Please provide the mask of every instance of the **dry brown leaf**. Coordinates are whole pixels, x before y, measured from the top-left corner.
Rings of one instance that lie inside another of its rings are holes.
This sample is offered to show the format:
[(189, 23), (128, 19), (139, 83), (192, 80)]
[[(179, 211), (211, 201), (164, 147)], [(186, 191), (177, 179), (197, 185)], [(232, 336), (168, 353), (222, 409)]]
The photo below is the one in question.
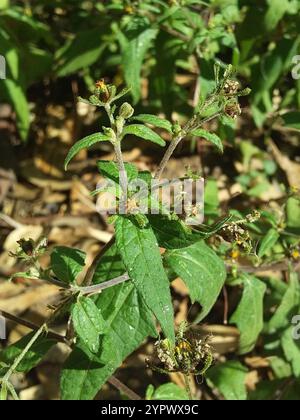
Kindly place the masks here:
[(27, 290), (26, 292), (8, 299), (0, 299), (0, 308), (4, 311), (12, 313), (17, 315), (24, 312), (33, 305), (41, 301), (45, 304), (49, 303), (49, 301), (59, 296), (59, 292), (57, 287), (52, 285), (45, 284), (39, 287), (32, 288)]
[(279, 150), (275, 143), (271, 140), (269, 140), (269, 144), (271, 149), (271, 151), (276, 161), (280, 167), (286, 174), (290, 187), (294, 186), (298, 188), (300, 188), (300, 164), (292, 161)]
[(40, 238), (43, 232), (43, 228), (42, 226), (32, 225), (24, 225), (14, 230), (7, 236), (3, 246), (4, 249), (11, 252), (15, 252), (18, 248), (19, 246), (17, 242), (21, 239), (28, 239), (30, 238), (36, 241)]

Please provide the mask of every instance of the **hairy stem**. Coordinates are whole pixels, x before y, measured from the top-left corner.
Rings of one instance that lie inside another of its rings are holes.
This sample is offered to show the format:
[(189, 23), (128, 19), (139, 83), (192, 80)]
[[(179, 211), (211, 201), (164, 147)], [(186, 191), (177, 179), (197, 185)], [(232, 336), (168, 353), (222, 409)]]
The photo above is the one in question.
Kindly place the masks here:
[(122, 283), (129, 280), (130, 278), (127, 273), (124, 274), (118, 277), (99, 284), (89, 286), (85, 287), (74, 287), (72, 290), (79, 292), (83, 295), (87, 295), (101, 293), (103, 289), (104, 290), (106, 289)]
[(170, 159), (180, 142), (194, 130), (198, 129), (206, 123), (222, 115), (222, 111), (219, 111), (210, 116), (203, 119), (199, 120), (199, 116), (195, 116), (190, 120), (186, 124), (183, 128), (181, 132), (177, 136), (173, 138), (160, 164), (155, 174), (155, 178), (160, 179)]
[(194, 399), (191, 388), (190, 380), (190, 376), (187, 374), (182, 375), (184, 376), (185, 387), (189, 397), (189, 400), (193, 400)]
[(117, 163), (119, 171), (120, 181), (120, 185), (122, 190), (123, 200), (125, 199), (125, 205), (126, 203), (127, 189), (128, 183), (127, 179), (127, 175), (123, 158), (121, 148), (121, 143), (119, 139), (117, 139), (117, 140), (114, 144), (114, 149)]

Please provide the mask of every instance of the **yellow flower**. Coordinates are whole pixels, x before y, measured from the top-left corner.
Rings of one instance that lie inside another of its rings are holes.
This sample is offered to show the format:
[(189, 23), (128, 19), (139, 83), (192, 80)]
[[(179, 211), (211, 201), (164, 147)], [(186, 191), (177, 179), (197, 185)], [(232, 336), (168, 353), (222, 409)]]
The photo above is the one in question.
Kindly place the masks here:
[(291, 254), (291, 255), (294, 260), (298, 260), (300, 257), (300, 253), (298, 249), (294, 249)]
[(104, 80), (105, 79), (101, 79), (95, 83), (96, 88), (102, 90), (106, 89), (106, 84)]
[(135, 13), (134, 12), (134, 10), (132, 6), (126, 6), (124, 9), (126, 13), (131, 14)]
[(237, 260), (240, 254), (239, 250), (235, 249), (231, 251), (231, 257), (233, 260)]

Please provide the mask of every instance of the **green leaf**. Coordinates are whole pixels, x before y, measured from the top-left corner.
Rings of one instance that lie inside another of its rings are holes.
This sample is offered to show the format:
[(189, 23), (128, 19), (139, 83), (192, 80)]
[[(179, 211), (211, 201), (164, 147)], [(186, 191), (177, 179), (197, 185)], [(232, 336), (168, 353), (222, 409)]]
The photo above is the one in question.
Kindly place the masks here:
[(206, 376), (209, 385), (212, 389), (217, 388), (220, 393), (224, 396), (226, 400), (247, 400), (246, 380), (247, 370), (240, 362), (236, 361), (228, 361), (228, 362), (214, 366), (207, 371)]
[(26, 92), (20, 83), (16, 81), (9, 79), (4, 80), (0, 80), (2, 85), (6, 96), (10, 102), (16, 114), (17, 118), (17, 125), (21, 139), (24, 141), (26, 140), (28, 135), (30, 124), (30, 116), (29, 107), (26, 96)]
[(57, 65), (56, 68), (56, 73), (58, 77), (64, 77), (84, 68), (88, 68), (98, 60), (105, 49), (107, 44), (100, 39), (103, 32), (103, 28), (99, 27), (96, 28), (80, 32), (79, 32), (61, 48), (57, 51), (56, 56)]
[(24, 81), (24, 76), (20, 70), (21, 66), (20, 61), (20, 55), (15, 45), (11, 40), (11, 36), (0, 26), (0, 42), (1, 52), (4, 56), (7, 64), (6, 79), (1, 81), (1, 97), (8, 101), (12, 105), (17, 117), (17, 124), (21, 139), (26, 141), (30, 125), (30, 116), (29, 107), (26, 96), (26, 91)]
[[(61, 396), (62, 400), (92, 400), (100, 389), (106, 379), (114, 373), (113, 360), (113, 356), (111, 364), (104, 365), (100, 355), (92, 353), (83, 343), (79, 342), (75, 346), (71, 354), (64, 365), (61, 376)], [(103, 376), (105, 377), (103, 382)]]
[(222, 260), (216, 255), (214, 251), (203, 242), (199, 242), (186, 248), (170, 251), (168, 251), (165, 258), (168, 264), (187, 285), (190, 292), (192, 302), (198, 301), (202, 307), (202, 311), (195, 322), (198, 322), (204, 319), (213, 307), (218, 297), (226, 279), (226, 273), (225, 266)]
[[(101, 311), (102, 315), (106, 322), (107, 330), (101, 342), (101, 347), (99, 355), (92, 354), (81, 342), (77, 345), (64, 366), (61, 379), (62, 399), (67, 400), (84, 400), (93, 399), (106, 381), (122, 363), (124, 359), (142, 343), (147, 336), (151, 335), (156, 336), (156, 331), (152, 319), (152, 315), (141, 296), (131, 281), (129, 281), (105, 290), (95, 298), (95, 304)], [(115, 245), (113, 245), (105, 254), (97, 266), (93, 279), (94, 285), (122, 275), (126, 270)]]
[(253, 68), (252, 75), (253, 80), (252, 89), (252, 95), (254, 99), (253, 105), (260, 105), (262, 100), (266, 105), (266, 97), (270, 102), (270, 92), (282, 74), (290, 68), (291, 63), (293, 56), (297, 54), (299, 39), (294, 39), (282, 38), (276, 45), (276, 47), (263, 56), (259, 63)]
[(98, 309), (93, 300), (87, 297), (80, 297), (74, 305), (72, 311), (72, 319), (75, 331), (78, 335), (84, 344), (92, 353), (96, 353), (99, 351), (100, 343), (100, 335), (104, 335), (106, 324), (101, 314), (100, 309)]
[(269, 252), (274, 246), (280, 237), (280, 235), (277, 230), (276, 230), (273, 228), (271, 228), (262, 240), (259, 247), (258, 256), (261, 258), (267, 254), (269, 253)]
[(218, 148), (218, 149), (222, 154), (224, 151), (224, 149), (222, 141), (217, 135), (208, 131), (204, 129), (199, 128), (199, 129), (194, 130), (190, 133), (193, 135), (198, 137), (202, 137), (204, 138)]
[(160, 31), (155, 41), (154, 50), (155, 66), (153, 70), (149, 93), (155, 100), (160, 99), (161, 107), (170, 120), (176, 105), (176, 101), (178, 93), (175, 83), (175, 77), (177, 69), (176, 65), (177, 59), (182, 52), (183, 41), (164, 31)]
[(270, 356), (272, 357), (268, 357), (268, 360), (275, 376), (276, 378), (280, 379), (285, 378), (289, 378), (292, 374), (292, 370), (290, 364), (286, 362), (283, 358), (276, 356)]
[(191, 229), (184, 225), (182, 221), (176, 220), (171, 220), (165, 216), (159, 215), (148, 215), (148, 219), (159, 244), (159, 246), (168, 249), (176, 249), (185, 248), (203, 239), (203, 235), (197, 232), (193, 233)]
[(292, 197), (291, 197), (287, 200), (286, 211), (287, 223), (289, 228), (295, 229), (299, 229), (300, 227), (300, 203), (299, 199)]
[(163, 267), (162, 260), (155, 236), (151, 228), (149, 227), (142, 229), (136, 226), (133, 219), (123, 217), (119, 217), (116, 222), (115, 231), (116, 229), (116, 242), (126, 268), (137, 289), (160, 323), (165, 336), (173, 342), (175, 341), (173, 311), (169, 283), (168, 279)]
[[(113, 180), (117, 185), (119, 182), (119, 171), (117, 163), (116, 163), (112, 161), (108, 161), (98, 160), (97, 163), (98, 168), (101, 174), (102, 175), (107, 178)], [(135, 165), (129, 163), (125, 163), (125, 169), (128, 177), (128, 181), (136, 179), (138, 176), (138, 170)]]
[(151, 395), (150, 400), (189, 400), (186, 390), (181, 388), (177, 385), (173, 383), (167, 383), (158, 387)]
[(66, 170), (69, 163), (74, 157), (74, 156), (82, 150), (86, 148), (88, 148), (95, 144), (99, 142), (105, 141), (109, 141), (109, 137), (101, 133), (95, 133), (93, 134), (88, 136), (80, 140), (73, 145), (70, 150), (65, 160), (64, 166), (65, 165)]
[(169, 132), (172, 133), (172, 124), (168, 121), (151, 114), (141, 114), (134, 116), (130, 119), (145, 123), (164, 129)]
[(212, 179), (208, 179), (206, 182), (204, 198), (205, 206), (205, 215), (216, 216), (220, 215), (219, 214), (219, 207), (220, 209), (219, 203), (218, 190), (218, 186), (216, 180)]
[[(27, 372), (34, 368), (42, 359), (54, 344), (56, 344), (56, 341), (52, 339), (48, 339), (44, 337), (40, 336), (27, 353), (17, 368), (17, 372)], [(0, 352), (0, 364), (3, 363), (10, 366), (21, 353), (30, 341), (35, 333), (30, 333), (15, 343), (9, 346)]]
[(1, 0), (0, 3), (0, 10), (1, 10), (5, 9), (9, 7), (10, 0)]
[(293, 315), (300, 304), (300, 287), (297, 273), (292, 273), (290, 276), (290, 281), (289, 286), (282, 299), (275, 313), (266, 326), (269, 333), (274, 333), (278, 330), (286, 327), (290, 325), (291, 319)]
[(123, 131), (123, 137), (130, 134), (150, 141), (157, 144), (161, 146), (165, 146), (165, 141), (156, 133), (153, 130), (146, 126), (138, 124), (131, 124), (133, 125), (126, 126)]
[(236, 310), (232, 316), (229, 322), (236, 324), (240, 332), (240, 338), (239, 353), (244, 354), (250, 352), (255, 346), (257, 339), (263, 328), (263, 300), (266, 289), (266, 285), (253, 276), (244, 273), (242, 276), (244, 287), (242, 298)]
[(51, 266), (52, 270), (59, 280), (68, 283), (74, 283), (78, 275), (82, 270), (85, 264), (85, 260), (86, 254), (82, 251), (77, 249), (60, 246), (55, 247), (51, 254)]
[(266, 14), (264, 18), (265, 26), (267, 31), (272, 31), (278, 24), (285, 14), (289, 10), (290, 6), (290, 1), (288, 0), (267, 0), (269, 7)]
[(290, 327), (284, 331), (281, 337), (281, 343), (286, 359), (291, 363), (294, 375), (299, 378), (300, 378), (300, 339), (296, 340), (294, 336), (294, 327)]
[(150, 28), (146, 18), (141, 17), (134, 17), (128, 25), (124, 34), (121, 30), (117, 33), (121, 48), (122, 61), (125, 80), (127, 84), (131, 89), (132, 94), (135, 104), (139, 101), (141, 92), (140, 79), (141, 68), (146, 54), (154, 38), (155, 38), (159, 30)]
[(298, 111), (294, 111), (296, 112), (289, 112), (282, 115), (281, 117), (283, 120), (284, 126), (295, 129), (300, 130), (300, 112)]
[(222, 218), (213, 224), (211, 225), (200, 225), (195, 232), (195, 233), (200, 235), (205, 239), (207, 239), (214, 235), (221, 230), (224, 226), (226, 224), (232, 219), (231, 215)]
[[(260, 381), (256, 386), (256, 390), (249, 393), (249, 400), (269, 401), (280, 400), (299, 400), (299, 393), (300, 381), (287, 381), (287, 379), (278, 379), (274, 380), (268, 380)], [(280, 396), (277, 395), (280, 394)]]

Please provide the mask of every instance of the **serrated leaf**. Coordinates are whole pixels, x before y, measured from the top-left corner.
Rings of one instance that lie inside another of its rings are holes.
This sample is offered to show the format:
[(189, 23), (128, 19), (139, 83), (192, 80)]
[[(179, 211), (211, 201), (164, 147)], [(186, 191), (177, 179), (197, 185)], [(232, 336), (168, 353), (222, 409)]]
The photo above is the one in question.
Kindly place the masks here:
[(273, 247), (276, 243), (280, 237), (280, 235), (276, 229), (272, 228), (271, 228), (262, 240), (259, 247), (258, 256), (261, 258), (267, 254)]
[(131, 124), (133, 125), (126, 126), (123, 131), (123, 137), (127, 135), (133, 135), (152, 142), (161, 146), (165, 146), (165, 141), (156, 133), (153, 130), (146, 126), (138, 124)]
[(226, 273), (225, 266), (222, 260), (216, 255), (214, 251), (203, 242), (199, 242), (186, 248), (170, 251), (166, 255), (166, 261), (177, 274), (187, 285), (189, 289), (192, 302), (198, 301), (202, 307), (202, 312), (198, 315), (196, 323), (205, 318), (212, 308), (216, 301), (224, 284), (226, 277)]
[(114, 369), (111, 361), (111, 366), (107, 364), (105, 367), (101, 359), (101, 354), (99, 355), (92, 353), (84, 344), (79, 342), (75, 346), (71, 354), (65, 363), (63, 367), (61, 378), (61, 400), (92, 400), (100, 389), (103, 383), (102, 379), (105, 371), (105, 380), (113, 373)]
[(82, 150), (86, 148), (88, 148), (95, 144), (99, 142), (105, 141), (109, 141), (109, 137), (105, 135), (102, 133), (95, 133), (93, 134), (88, 136), (80, 140), (73, 145), (68, 153), (67, 157), (66, 157), (64, 165), (66, 170), (69, 163), (74, 157), (74, 156)]
[(96, 353), (99, 351), (100, 343), (100, 335), (104, 335), (106, 324), (101, 314), (100, 309), (98, 309), (93, 300), (87, 297), (80, 297), (74, 305), (72, 311), (72, 319), (74, 328), (76, 332), (85, 345), (92, 353)]
[(216, 388), (224, 396), (226, 400), (247, 400), (247, 395), (246, 382), (247, 368), (237, 361), (229, 361), (222, 364), (217, 365), (211, 368), (207, 371), (206, 376), (209, 385), (212, 389)]
[(152, 394), (150, 400), (189, 400), (186, 390), (173, 383), (167, 383), (158, 387)]
[(60, 246), (55, 247), (51, 254), (51, 266), (52, 270), (59, 280), (68, 283), (74, 283), (77, 277), (82, 270), (85, 264), (85, 260), (86, 254), (82, 251), (77, 249)]
[(146, 19), (142, 17), (134, 17), (127, 27), (124, 33), (120, 31), (118, 33), (118, 38), (121, 48), (122, 61), (125, 79), (127, 84), (131, 89), (132, 95), (135, 103), (137, 103), (140, 98), (141, 88), (140, 74), (145, 55), (150, 46), (152, 41), (158, 33), (158, 29), (150, 28)]
[(164, 129), (169, 132), (172, 133), (172, 124), (168, 121), (151, 114), (141, 114), (134, 116), (130, 119), (145, 123)]
[[(99, 160), (97, 163), (98, 168), (101, 174), (102, 175), (107, 178), (112, 180), (113, 181), (117, 184), (119, 183), (119, 171), (117, 163), (116, 163), (112, 161), (108, 161)], [(136, 179), (138, 176), (138, 170), (134, 164), (126, 163), (125, 164), (125, 169), (127, 174), (128, 180), (128, 181)]]
[(157, 239), (159, 246), (168, 249), (176, 249), (185, 248), (203, 239), (201, 233), (196, 232), (194, 233), (179, 220), (171, 220), (165, 216), (159, 215), (148, 215), (148, 219), (155, 235)]
[[(42, 359), (50, 349), (56, 342), (55, 340), (40, 336), (27, 353), (21, 362), (18, 366), (16, 370), (18, 372), (27, 372), (34, 368)], [(30, 341), (35, 333), (30, 333), (15, 343), (9, 346), (0, 352), (0, 362), (4, 363), (7, 365), (11, 365), (15, 360), (19, 356), (26, 346)]]
[(282, 299), (275, 313), (270, 320), (267, 325), (267, 330), (269, 333), (273, 333), (280, 329), (287, 327), (290, 324), (292, 315), (299, 306), (300, 304), (300, 287), (297, 273), (292, 273), (290, 276), (290, 281), (289, 286)]
[(242, 298), (236, 310), (232, 316), (229, 322), (236, 324), (240, 332), (240, 338), (239, 353), (244, 354), (250, 352), (255, 346), (257, 340), (263, 328), (263, 301), (266, 290), (266, 285), (255, 277), (247, 274), (243, 274), (242, 277), (244, 288)]
[[(107, 289), (95, 298), (95, 302), (107, 324), (107, 332), (102, 338), (100, 353), (96, 355), (92, 353), (80, 342), (73, 351), (63, 369), (61, 384), (63, 400), (86, 400), (93, 399), (106, 381), (121, 364), (124, 359), (141, 344), (148, 335), (156, 336), (156, 332), (151, 314), (144, 301), (130, 280), (119, 285)], [(113, 245), (105, 254), (97, 266), (93, 279), (94, 285), (122, 275), (126, 270), (115, 245)]]
[(175, 338), (174, 331), (174, 316), (170, 291), (169, 281), (163, 267), (162, 260), (155, 235), (150, 227), (141, 229), (135, 224), (134, 220), (126, 217), (119, 217), (116, 222), (115, 228), (116, 234), (116, 242), (122, 257), (123, 262), (135, 286), (160, 323), (165, 336), (174, 342)]
[(218, 148), (218, 149), (222, 154), (224, 151), (224, 149), (222, 141), (217, 135), (208, 131), (204, 129), (198, 128), (200, 129), (193, 130), (191, 133), (192, 135), (206, 139), (207, 141), (211, 143)]

